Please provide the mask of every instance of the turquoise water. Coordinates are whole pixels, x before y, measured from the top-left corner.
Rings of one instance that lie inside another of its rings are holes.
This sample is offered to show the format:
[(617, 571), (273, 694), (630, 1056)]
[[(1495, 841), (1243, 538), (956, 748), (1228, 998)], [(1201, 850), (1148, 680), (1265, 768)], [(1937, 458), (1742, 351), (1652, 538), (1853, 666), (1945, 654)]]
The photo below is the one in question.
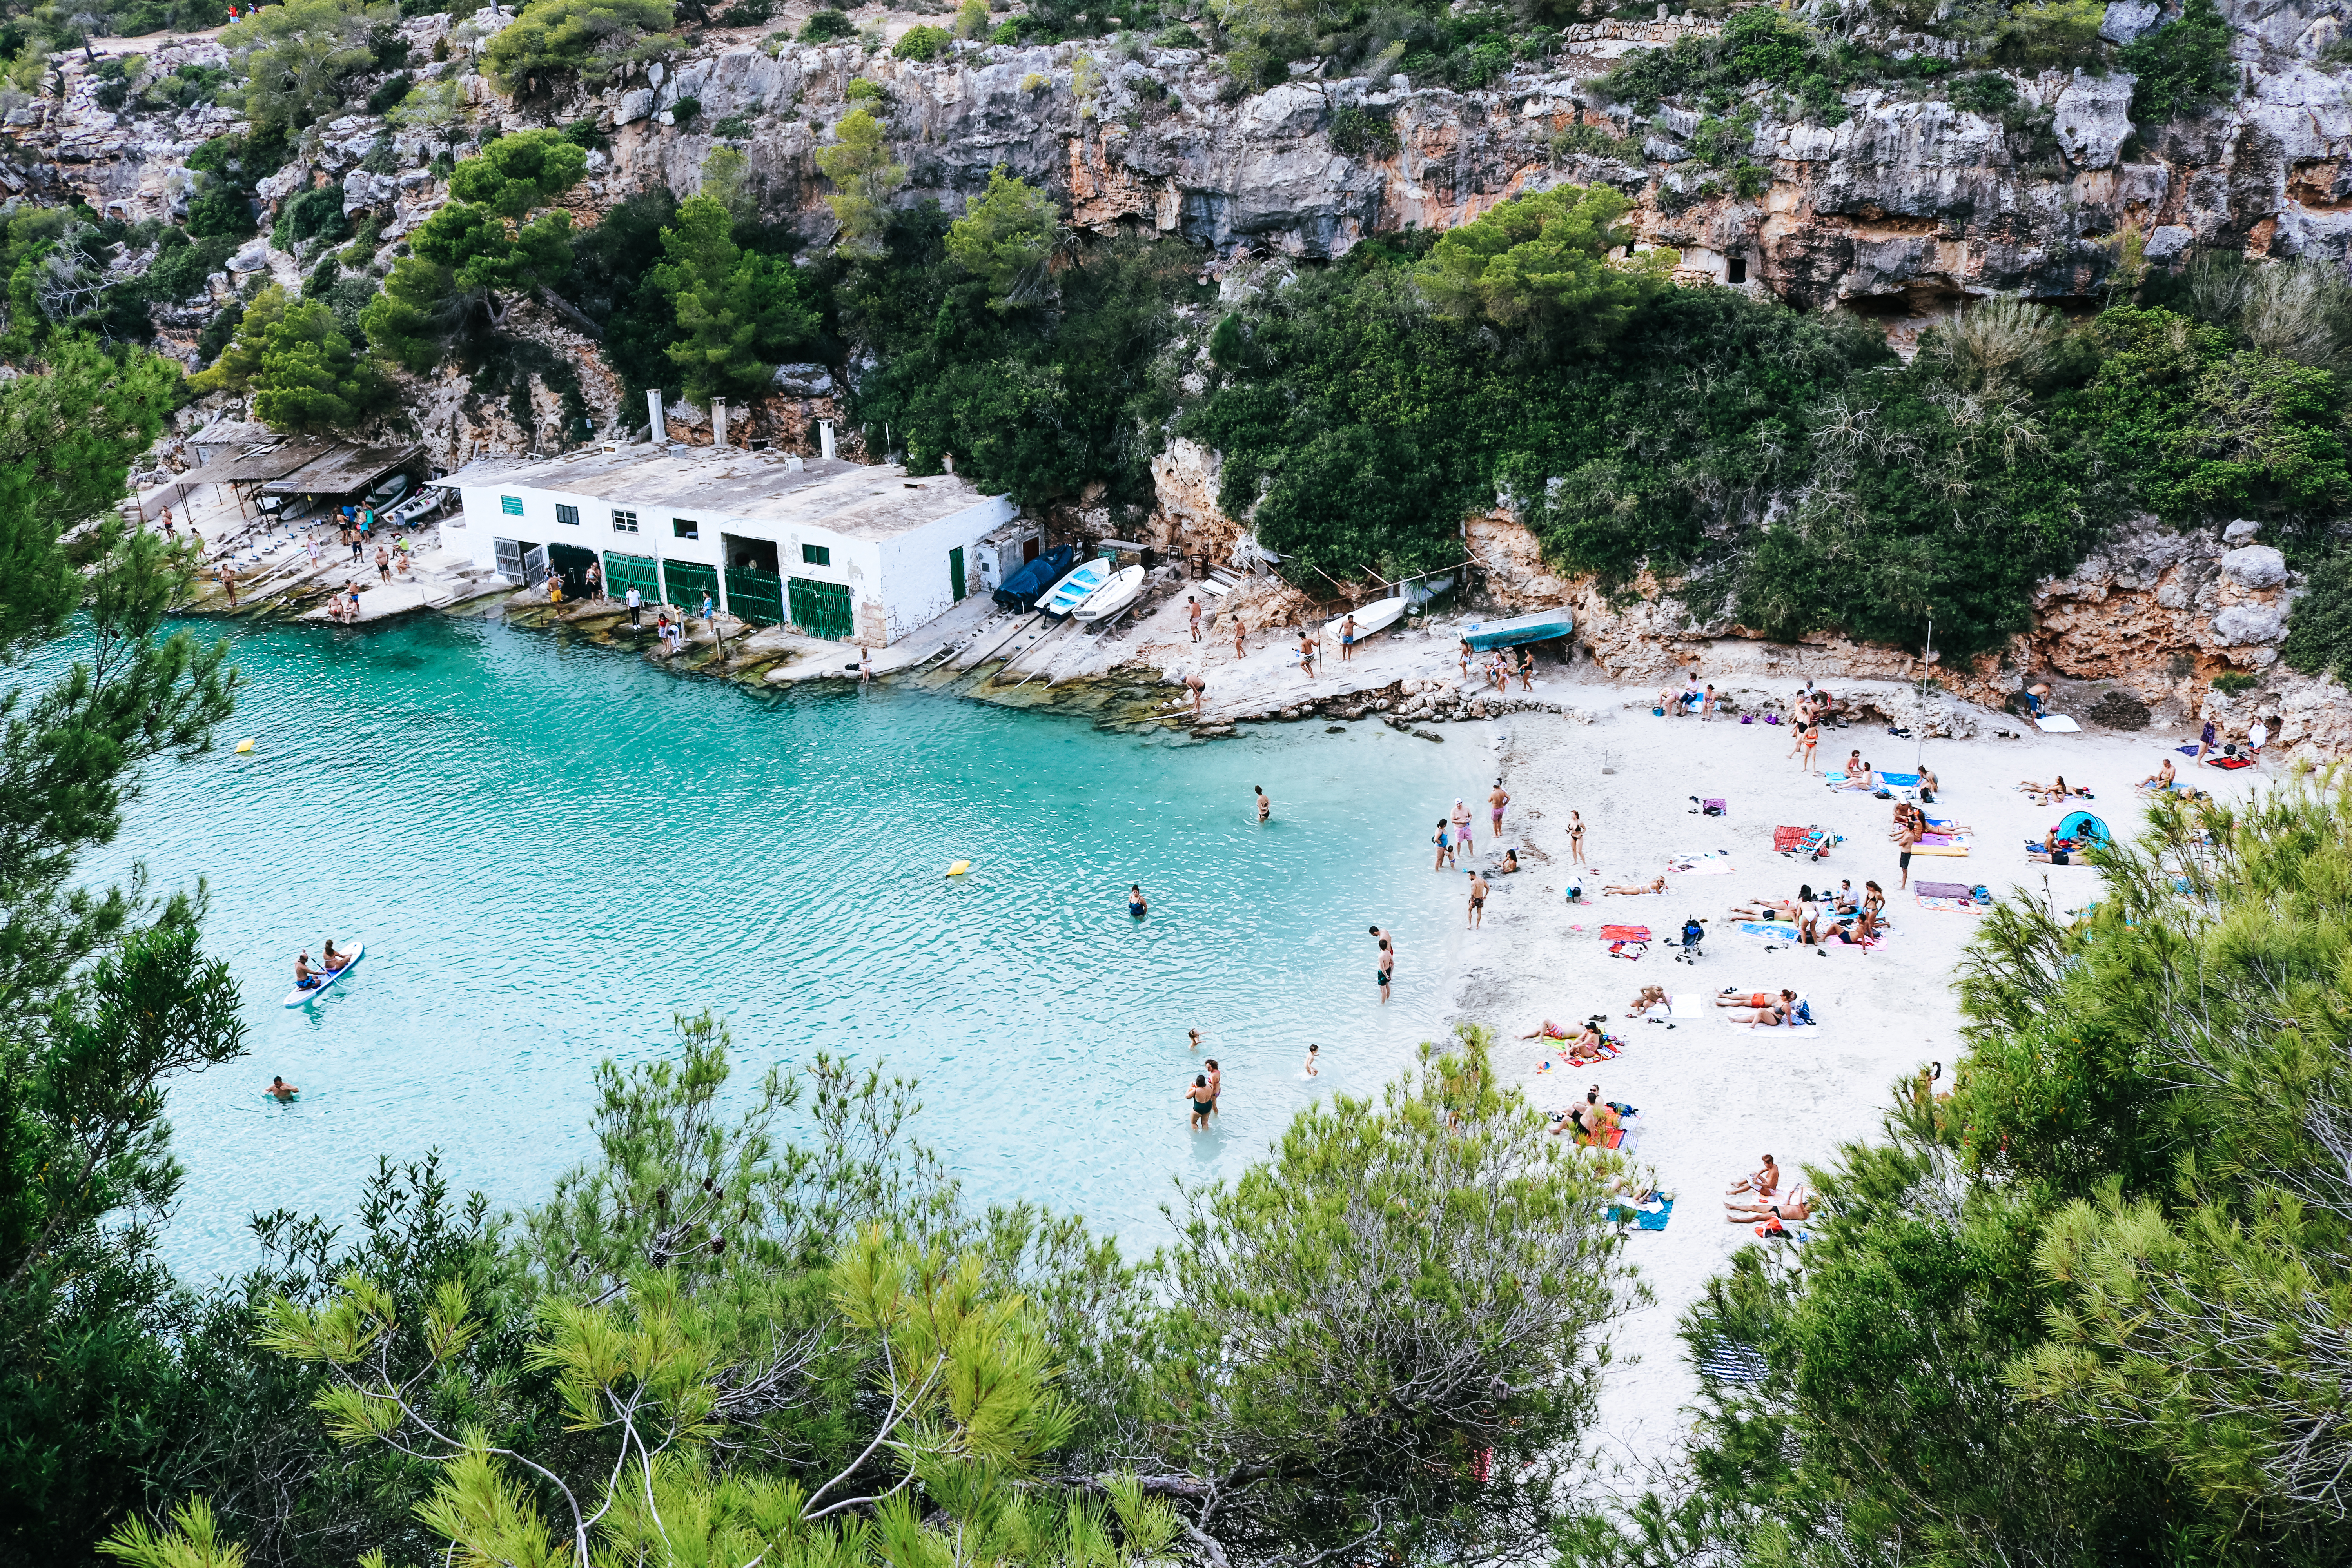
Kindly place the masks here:
[[(768, 696), (668, 676), (629, 657), (488, 625), (429, 617), (365, 634), (277, 627), (235, 636), (247, 687), (218, 752), (158, 767), (97, 877), (120, 876), (135, 853), (164, 888), (209, 879), (208, 942), (243, 984), (252, 1054), (172, 1089), (174, 1142), (190, 1176), (167, 1240), (173, 1263), (198, 1277), (249, 1260), (247, 1215), (279, 1206), (346, 1215), (374, 1157), (442, 1150), (455, 1179), (506, 1207), (532, 1202), (586, 1150), (593, 1063), (659, 1055), (675, 1010), (714, 1006), (729, 1016), (746, 1070), (827, 1049), (920, 1076), (920, 1130), (982, 1197), (1032, 1196), (1147, 1245), (1163, 1237), (1171, 1177), (1234, 1173), (1318, 1093), (1375, 1091), (1447, 1012), (1465, 884), (1428, 868), (1429, 826), (1457, 795), (1477, 800), (1493, 765), (1467, 731), (1438, 747), (1366, 723), (1336, 736), (1307, 724), (1214, 745), (1146, 740), (921, 691), (834, 689)], [(366, 941), (362, 965), (310, 1008), (283, 1009), (294, 954), (330, 933)], [(1226, 1068), (1225, 1108), (1213, 1133), (1187, 1131), (1191, 1026)], [(1401, 958), (1394, 1002), (1378, 1005), (1370, 922), (1396, 932)], [(303, 1087), (301, 1102), (280, 1108), (260, 1093), (274, 1073)], [(1272, 826), (1255, 823), (1254, 783), (1276, 802)], [(1130, 881), (1150, 895), (1148, 920), (1127, 916)], [(1302, 1078), (1307, 1043), (1322, 1045), (1323, 1076)]]

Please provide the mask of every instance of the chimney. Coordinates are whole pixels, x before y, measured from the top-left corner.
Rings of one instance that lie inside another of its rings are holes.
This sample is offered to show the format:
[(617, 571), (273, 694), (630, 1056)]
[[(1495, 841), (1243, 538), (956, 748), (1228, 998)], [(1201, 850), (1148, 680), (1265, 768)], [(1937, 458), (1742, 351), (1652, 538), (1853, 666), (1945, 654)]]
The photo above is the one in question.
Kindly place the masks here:
[(829, 420), (819, 421), (819, 430), (821, 455), (824, 459), (832, 459), (836, 456), (835, 439), (833, 423)]
[(727, 446), (727, 405), (724, 397), (714, 397), (712, 404), (713, 431), (713, 447), (721, 447)]
[(647, 403), (649, 414), (649, 439), (656, 444), (667, 445), (667, 438), (662, 391), (656, 389), (647, 391)]

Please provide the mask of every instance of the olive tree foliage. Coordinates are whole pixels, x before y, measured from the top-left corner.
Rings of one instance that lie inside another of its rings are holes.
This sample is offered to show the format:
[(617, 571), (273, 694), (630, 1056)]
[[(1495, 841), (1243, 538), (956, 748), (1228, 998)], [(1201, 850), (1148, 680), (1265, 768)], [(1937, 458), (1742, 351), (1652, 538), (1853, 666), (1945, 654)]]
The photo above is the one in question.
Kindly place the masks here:
[(598, 79), (652, 43), (675, 42), (663, 38), (674, 24), (674, 9), (670, 0), (533, 0), (518, 17), (491, 39), (486, 55), (499, 90), (513, 94), (535, 73), (574, 73)]
[(1175, 1456), (1190, 1479), (1180, 1488), (1188, 1535), (1213, 1558), (1310, 1549), (1404, 1560), (1518, 1561), (1549, 1539), (1562, 1464), (1591, 1415), (1606, 1355), (1599, 1331), (1636, 1295), (1603, 1203), (1620, 1162), (1550, 1137), (1545, 1118), (1495, 1076), (1486, 1031), (1465, 1025), (1446, 1050), (1424, 1045), (1419, 1067), (1371, 1101), (1343, 1097), (1297, 1116), (1267, 1159), (1233, 1184), (1187, 1189), (1178, 1215), (1183, 1239), (1158, 1265), (1173, 1310), (1157, 1391)]
[(1507, 202), (1440, 237), (1419, 277), (1427, 297), (1450, 316), (1482, 319), (1546, 345), (1595, 348), (1624, 331), (1643, 304), (1667, 288), (1676, 253), (1657, 248), (1622, 262), (1610, 255), (1631, 237), (1617, 223), (1631, 206), (1625, 196), (1606, 187), (1561, 186)]
[(245, 111), (255, 128), (300, 128), (337, 112), (345, 101), (348, 80), (376, 67), (383, 30), (395, 26), (401, 15), (397, 5), (361, 0), (287, 0), (282, 4), (255, 8), (247, 18), (225, 28), (220, 39), (246, 76)]

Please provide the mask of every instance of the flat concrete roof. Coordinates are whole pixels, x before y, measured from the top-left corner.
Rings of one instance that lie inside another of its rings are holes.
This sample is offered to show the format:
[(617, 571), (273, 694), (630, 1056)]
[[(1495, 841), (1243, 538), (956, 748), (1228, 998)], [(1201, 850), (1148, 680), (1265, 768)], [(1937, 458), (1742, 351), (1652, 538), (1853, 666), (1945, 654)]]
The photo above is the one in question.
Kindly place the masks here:
[(643, 443), (607, 451), (600, 448), (555, 458), (482, 458), (431, 483), (447, 487), (531, 489), (576, 494), (641, 510), (658, 508), (703, 521), (731, 520), (821, 528), (832, 532), (866, 539), (887, 538), (954, 514), (988, 498), (967, 480), (953, 475), (913, 477), (900, 465), (862, 465), (841, 459), (808, 458), (794, 471), (784, 453)]

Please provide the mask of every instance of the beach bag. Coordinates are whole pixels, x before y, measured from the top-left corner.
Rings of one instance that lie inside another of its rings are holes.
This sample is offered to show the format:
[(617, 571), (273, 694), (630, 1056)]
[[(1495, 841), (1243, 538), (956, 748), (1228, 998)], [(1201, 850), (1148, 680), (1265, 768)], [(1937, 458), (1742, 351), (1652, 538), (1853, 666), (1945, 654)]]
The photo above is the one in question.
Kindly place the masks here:
[(1704, 815), (1711, 816), (1723, 816), (1727, 815), (1727, 802), (1722, 798), (1708, 798), (1702, 801), (1702, 811)]
[(1662, 707), (1654, 707), (1652, 710), (1654, 716), (1664, 716), (1664, 709)]
[(1919, 799), (1922, 804), (1934, 804), (1935, 796), (1932, 790), (1922, 788), (1919, 792)]

